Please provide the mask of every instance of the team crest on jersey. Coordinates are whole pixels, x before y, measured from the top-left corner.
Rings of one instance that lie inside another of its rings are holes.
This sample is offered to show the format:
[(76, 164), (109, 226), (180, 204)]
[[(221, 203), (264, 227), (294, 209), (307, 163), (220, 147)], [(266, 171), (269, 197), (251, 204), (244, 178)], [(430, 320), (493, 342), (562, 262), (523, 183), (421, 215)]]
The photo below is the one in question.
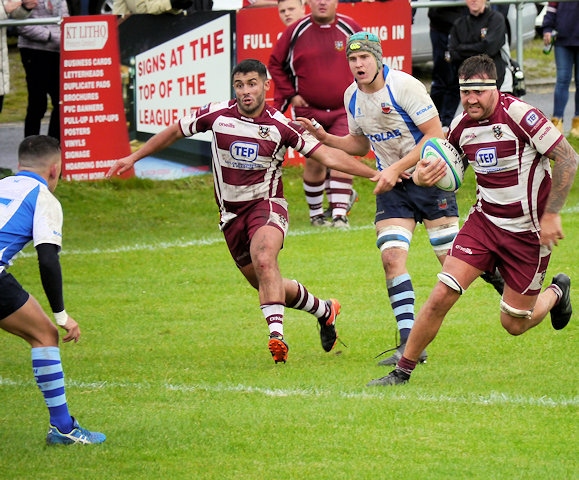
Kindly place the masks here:
[(446, 198), (442, 198), (437, 201), (439, 210), (447, 210), (448, 208), (448, 203)]
[(338, 51), (343, 51), (344, 49), (344, 41), (342, 40), (337, 40), (334, 42), (335, 48)]
[(382, 113), (387, 114), (389, 114), (392, 110), (392, 109), (390, 105), (386, 103), (382, 103), (381, 106)]
[(269, 135), (270, 128), (268, 127), (263, 126), (259, 126), (259, 132), (260, 137), (265, 138), (267, 138)]
[(481, 40), (484, 40), (486, 38), (488, 30), (488, 28), (484, 27), (486, 28), (481, 28), (480, 35)]
[(498, 141), (503, 135), (501, 125), (494, 125), (492, 129), (495, 137)]

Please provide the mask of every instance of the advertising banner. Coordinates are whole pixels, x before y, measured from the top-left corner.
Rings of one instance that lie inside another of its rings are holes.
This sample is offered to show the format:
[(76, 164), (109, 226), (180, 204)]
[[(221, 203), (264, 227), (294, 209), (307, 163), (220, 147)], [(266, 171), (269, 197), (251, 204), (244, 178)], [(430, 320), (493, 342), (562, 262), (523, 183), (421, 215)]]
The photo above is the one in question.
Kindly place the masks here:
[(116, 19), (113, 15), (68, 17), (63, 20), (61, 48), (61, 86), (60, 98), (61, 128), (63, 164), (62, 177), (67, 180), (94, 180), (103, 178), (114, 160), (130, 154), (130, 148), (121, 90), (121, 74)]
[[(235, 30), (235, 12), (222, 11), (218, 12), (200, 12), (193, 15), (131, 15), (119, 24), (121, 63), (128, 73), (125, 97), (125, 106), (130, 137), (140, 141), (145, 141), (185, 115), (189, 115), (208, 103), (230, 99), (232, 95), (231, 72), (235, 55), (233, 37)], [(154, 162), (142, 161), (137, 164), (138, 168), (146, 165), (148, 176), (168, 178), (169, 170), (179, 170), (178, 174), (196, 173), (209, 168), (211, 131), (186, 139), (181, 139), (154, 157)], [(181, 164), (184, 168), (176, 168), (175, 163)], [(170, 166), (166, 161), (174, 162)]]

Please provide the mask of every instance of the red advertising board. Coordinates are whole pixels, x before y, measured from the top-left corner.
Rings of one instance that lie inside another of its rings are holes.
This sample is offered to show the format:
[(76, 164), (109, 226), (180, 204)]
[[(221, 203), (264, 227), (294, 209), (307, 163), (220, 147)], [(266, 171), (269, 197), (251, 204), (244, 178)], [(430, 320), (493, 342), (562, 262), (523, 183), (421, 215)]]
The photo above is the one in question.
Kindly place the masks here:
[(63, 164), (62, 175), (65, 180), (94, 180), (103, 178), (115, 159), (128, 155), (130, 151), (128, 133), (124, 110), (122, 90), (122, 81), (117, 30), (117, 18), (111, 15), (100, 16), (77, 16), (65, 18), (62, 25), (61, 58), (61, 102), (60, 109)]
[[(411, 73), (412, 69), (411, 44), (411, 8), (408, 0), (390, 0), (385, 2), (339, 3), (338, 12), (354, 19), (362, 26), (363, 30), (375, 33), (381, 40), (384, 59), (384, 64), (391, 68)], [(255, 58), (267, 65), (273, 46), (285, 28), (279, 17), (276, 6), (263, 8), (250, 8), (242, 9), (238, 12), (236, 20), (237, 34), (237, 61), (249, 58)], [(290, 164), (300, 163), (304, 160), (296, 152), (288, 151), (287, 160)], [(273, 100), (275, 86), (272, 80), (272, 86), (268, 92), (266, 99), (270, 104)], [(343, 97), (343, 92), (336, 92), (337, 96)], [(347, 62), (344, 51), (344, 61)], [(290, 115), (289, 110), (285, 115)]]

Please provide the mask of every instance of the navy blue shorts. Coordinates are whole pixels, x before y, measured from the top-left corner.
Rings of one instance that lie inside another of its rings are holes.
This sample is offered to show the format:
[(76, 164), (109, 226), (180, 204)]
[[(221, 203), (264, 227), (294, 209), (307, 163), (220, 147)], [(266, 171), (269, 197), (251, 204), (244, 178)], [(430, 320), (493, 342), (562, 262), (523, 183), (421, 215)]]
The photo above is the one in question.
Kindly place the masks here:
[(435, 187), (419, 187), (411, 180), (404, 180), (397, 184), (392, 190), (383, 193), (376, 196), (376, 210), (375, 223), (384, 220), (395, 218), (413, 218), (415, 222), (420, 223), (424, 220), (435, 220), (444, 217), (458, 217), (458, 208), (454, 192), (447, 192)]
[(13, 276), (5, 271), (1, 271), (0, 274), (0, 320), (4, 319), (22, 307), (28, 300), (30, 296)]

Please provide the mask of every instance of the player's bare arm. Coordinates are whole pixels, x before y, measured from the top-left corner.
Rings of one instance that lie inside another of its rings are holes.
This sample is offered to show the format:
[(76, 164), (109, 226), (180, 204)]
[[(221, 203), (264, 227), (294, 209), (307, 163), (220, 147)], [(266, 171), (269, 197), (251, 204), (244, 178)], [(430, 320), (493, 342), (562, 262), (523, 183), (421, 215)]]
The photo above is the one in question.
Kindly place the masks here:
[(328, 133), (315, 119), (309, 119), (302, 117), (297, 117), (297, 121), (310, 133), (318, 140), (328, 146), (342, 150), (351, 155), (360, 156), (364, 156), (370, 151), (370, 145), (369, 141), (365, 135), (356, 136), (349, 134), (342, 137)]
[(552, 184), (544, 214), (541, 218), (540, 223), (541, 230), (540, 237), (541, 244), (551, 248), (558, 245), (558, 241), (564, 238), (561, 219), (559, 212), (563, 207), (573, 183), (579, 161), (579, 156), (573, 149), (567, 140), (563, 139), (548, 156), (555, 162), (552, 171)]
[(549, 156), (554, 162), (552, 170), (552, 185), (545, 211), (551, 213), (558, 213), (563, 207), (569, 192), (573, 184), (579, 161), (579, 155), (573, 149), (567, 140), (564, 139), (556, 145)]
[(372, 179), (376, 182), (379, 177), (379, 173), (364, 163), (341, 150), (324, 145), (322, 145), (312, 154), (311, 158), (321, 163), (329, 168), (341, 171), (349, 174)]
[(140, 159), (158, 152), (168, 147), (184, 136), (181, 130), (179, 123), (175, 123), (153, 136), (138, 150), (127, 156), (117, 160), (109, 170), (106, 175), (107, 179), (115, 175), (119, 175), (127, 171)]

